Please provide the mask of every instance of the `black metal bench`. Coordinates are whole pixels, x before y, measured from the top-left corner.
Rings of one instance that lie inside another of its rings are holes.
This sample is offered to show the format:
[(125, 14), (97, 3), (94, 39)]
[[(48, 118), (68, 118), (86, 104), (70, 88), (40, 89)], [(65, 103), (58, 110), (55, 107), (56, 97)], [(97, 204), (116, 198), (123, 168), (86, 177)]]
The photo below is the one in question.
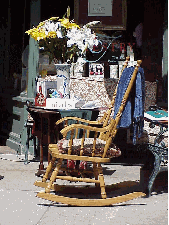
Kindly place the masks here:
[(135, 165), (141, 166), (140, 175), (140, 187), (144, 190), (142, 191), (146, 193), (147, 197), (151, 196), (153, 185), (158, 174), (163, 171), (168, 171), (168, 147), (166, 147), (164, 142), (163, 141), (163, 134), (168, 131), (168, 124), (159, 124), (157, 121), (153, 122), (153, 120), (150, 124), (151, 129), (152, 127), (156, 125), (160, 126), (160, 131), (156, 136), (155, 140), (153, 144), (150, 143), (138, 145), (127, 144), (126, 136), (126, 130), (121, 130), (119, 134), (116, 138), (115, 142), (117, 143), (120, 148), (122, 152), (121, 156), (117, 158), (113, 158), (111, 162), (114, 164), (126, 165), (130, 166)]
[[(153, 144), (147, 144), (147, 150), (148, 150), (152, 153), (154, 157), (154, 161), (152, 171), (151, 170), (149, 163), (147, 163), (143, 166), (142, 171), (150, 170), (151, 172), (148, 181), (147, 186), (145, 191), (148, 197), (149, 196), (150, 196), (154, 182), (158, 174), (163, 171), (168, 171), (168, 148), (163, 140), (164, 134), (165, 133), (168, 131), (168, 123), (162, 123), (158, 121), (151, 121), (149, 125), (152, 128), (157, 125), (160, 127), (160, 130), (158, 134), (157, 134)], [(141, 175), (141, 179), (143, 179), (143, 181), (141, 180), (140, 182), (144, 182), (144, 176), (143, 178)]]

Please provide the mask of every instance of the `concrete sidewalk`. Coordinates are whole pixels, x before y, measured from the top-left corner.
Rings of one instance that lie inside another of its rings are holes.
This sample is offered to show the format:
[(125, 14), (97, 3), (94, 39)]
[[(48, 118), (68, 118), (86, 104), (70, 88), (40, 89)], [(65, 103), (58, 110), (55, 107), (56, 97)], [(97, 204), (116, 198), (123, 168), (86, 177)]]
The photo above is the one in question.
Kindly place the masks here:
[[(31, 161), (29, 164), (25, 165), (24, 162), (24, 157), (18, 156), (18, 158), (10, 148), (6, 155), (5, 147), (0, 146), (0, 216), (0, 224), (3, 225), (13, 224), (20, 225), (30, 224), (37, 225), (55, 225), (53, 224), (68, 225), (80, 224), (87, 225), (103, 224), (110, 225), (114, 224), (117, 225), (160, 225), (168, 225), (168, 187), (160, 188), (160, 193), (153, 192), (152, 196), (148, 198), (142, 197), (120, 204), (108, 207), (69, 207), (65, 205), (50, 202), (36, 197), (36, 193), (43, 189), (33, 185), (36, 180), (41, 180), (41, 178), (34, 176), (40, 163)], [(139, 181), (140, 175), (140, 166), (105, 165), (104, 167), (110, 172), (113, 171), (111, 176), (106, 174), (105, 179), (105, 183), (108, 184), (131, 180), (132, 181)], [(161, 184), (156, 185), (156, 192)], [(159, 178), (160, 182), (162, 182), (162, 178)], [(45, 161), (45, 166), (48, 164)], [(28, 157), (31, 160), (31, 156)]]

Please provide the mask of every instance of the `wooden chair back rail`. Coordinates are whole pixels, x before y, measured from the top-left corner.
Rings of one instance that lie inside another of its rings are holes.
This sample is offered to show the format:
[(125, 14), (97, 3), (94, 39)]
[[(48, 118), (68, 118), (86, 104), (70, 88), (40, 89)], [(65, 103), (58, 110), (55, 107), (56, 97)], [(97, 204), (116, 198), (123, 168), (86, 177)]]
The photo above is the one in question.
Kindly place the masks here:
[(80, 155), (84, 154), (83, 153), (84, 148), (84, 144), (85, 138), (86, 130), (83, 130), (83, 135), (81, 141), (81, 154)]
[(99, 132), (95, 132), (94, 137), (93, 148), (92, 153), (92, 157), (96, 156), (95, 155), (96, 145), (96, 141), (98, 133)]
[(74, 134), (74, 130), (71, 130), (71, 132), (69, 144), (68, 151), (68, 155), (71, 155), (72, 151), (73, 140)]
[[(90, 134), (90, 132), (91, 131), (87, 130), (87, 136), (86, 134), (87, 138), (89, 138)], [(88, 123), (88, 125), (89, 125), (89, 124)]]
[[(78, 129), (76, 129), (75, 138), (79, 137), (78, 136)], [(77, 121), (77, 124), (79, 124), (79, 121)]]
[(121, 75), (124, 70), (128, 65), (129, 59), (130, 61), (130, 56), (127, 56), (122, 69), (121, 71)]
[(112, 123), (112, 121), (108, 126), (104, 127), (95, 127), (82, 124), (72, 124), (67, 127), (64, 128), (60, 131), (63, 136), (64, 136), (70, 131), (73, 129), (79, 128), (77, 129), (83, 129), (91, 131), (92, 131), (96, 132), (94, 131), (101, 132), (106, 132), (110, 130)]

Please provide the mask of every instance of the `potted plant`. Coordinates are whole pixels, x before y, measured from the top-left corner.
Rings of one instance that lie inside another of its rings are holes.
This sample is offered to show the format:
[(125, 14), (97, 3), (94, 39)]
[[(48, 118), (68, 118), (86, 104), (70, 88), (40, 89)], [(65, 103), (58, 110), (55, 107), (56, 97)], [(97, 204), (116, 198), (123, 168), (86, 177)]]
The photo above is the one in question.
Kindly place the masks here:
[(98, 23), (98, 21), (89, 23), (81, 27), (73, 21), (75, 20), (70, 21), (69, 18), (64, 15), (61, 19), (58, 17), (53, 17), (49, 19), (39, 23), (38, 27), (35, 27), (25, 32), (33, 38), (38, 41), (39, 47), (42, 53), (49, 56), (49, 62), (50, 64), (53, 60), (55, 64), (56, 63), (63, 63), (72, 62), (75, 55), (82, 56), (87, 48), (93, 48), (93, 46), (98, 44), (98, 42), (95, 33), (89, 28), (94, 24)]
[(85, 57), (85, 53), (88, 47), (89, 48), (93, 49), (93, 46), (99, 44), (95, 33), (91, 29), (90, 27), (99, 22), (97, 21), (91, 22), (81, 27), (72, 20), (71, 22), (69, 19), (70, 14), (66, 13), (61, 19), (58, 17), (52, 17), (49, 19), (39, 23), (38, 27), (35, 27), (25, 32), (37, 41), (42, 54), (49, 56), (49, 63), (53, 62), (56, 66), (57, 76), (61, 76), (64, 77), (65, 84), (66, 90), (65, 95), (67, 94), (69, 97), (69, 90), (68, 83), (69, 85), (70, 68), (71, 62), (73, 62), (75, 56), (79, 57)]

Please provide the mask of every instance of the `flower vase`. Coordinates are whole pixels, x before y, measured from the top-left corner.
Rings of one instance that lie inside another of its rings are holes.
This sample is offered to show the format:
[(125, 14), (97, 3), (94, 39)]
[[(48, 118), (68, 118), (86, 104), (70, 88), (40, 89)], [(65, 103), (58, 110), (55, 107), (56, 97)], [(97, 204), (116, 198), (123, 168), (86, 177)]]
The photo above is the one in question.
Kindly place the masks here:
[(63, 78), (63, 93), (62, 93), (64, 98), (68, 98), (66, 99), (70, 98), (70, 91), (69, 87), (70, 79), (70, 70), (71, 64), (55, 64), (56, 69), (57, 77), (59, 77)]

